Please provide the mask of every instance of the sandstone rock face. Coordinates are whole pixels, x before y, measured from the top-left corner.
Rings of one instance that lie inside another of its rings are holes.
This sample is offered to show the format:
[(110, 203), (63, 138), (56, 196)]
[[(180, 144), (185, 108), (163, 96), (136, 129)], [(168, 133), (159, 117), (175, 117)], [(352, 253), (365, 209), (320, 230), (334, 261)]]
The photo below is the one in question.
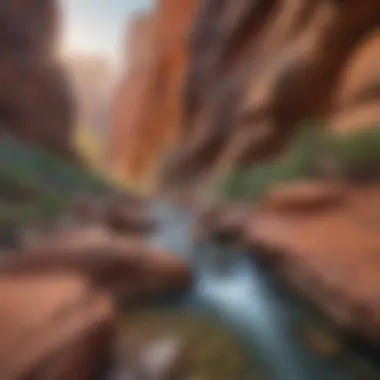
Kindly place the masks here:
[(185, 289), (189, 284), (191, 276), (187, 265), (173, 253), (155, 249), (137, 239), (131, 238), (121, 238), (94, 228), (75, 229), (55, 232), (53, 238), (47, 241), (35, 240), (31, 242), (18, 252), (12, 252), (0, 262), (0, 274), (33, 273), (44, 274), (68, 272), (79, 274), (85, 277), (96, 287), (107, 291), (119, 301), (137, 300), (141, 297), (147, 297)]
[(187, 187), (215, 181), (221, 172), (275, 155), (282, 150), (300, 122), (311, 119), (323, 119), (328, 121), (332, 129), (339, 132), (371, 126), (380, 122), (379, 62), (380, 56), (379, 29), (380, 3), (375, 0), (366, 0), (358, 2), (291, 0), (228, 1), (206, 0), (196, 22), (191, 46), (190, 67), (187, 75), (184, 129), (183, 138), (177, 153), (168, 168), (165, 180), (166, 185)]
[(113, 113), (112, 136), (110, 144), (110, 149), (111, 163), (114, 168), (118, 180), (131, 182), (132, 178), (136, 176), (135, 162), (132, 163), (129, 157), (133, 154), (137, 140), (142, 138), (140, 134), (141, 124), (142, 117), (145, 117), (145, 112), (152, 112), (147, 108), (147, 100), (153, 84), (154, 78), (154, 69), (156, 62), (155, 48), (153, 39), (155, 22), (153, 15), (143, 15), (133, 21), (130, 32), (131, 36), (127, 44), (128, 70), (121, 79), (114, 102)]
[(54, 47), (57, 41), (59, 11), (56, 0), (41, 0), (32, 3), (25, 1), (12, 0), (4, 2), (0, 5), (0, 110), (0, 131), (5, 131), (26, 141), (44, 146), (56, 153), (69, 158), (74, 158), (70, 143), (72, 122), (74, 113), (70, 90), (63, 70), (55, 57)]
[[(0, 262), (0, 322), (3, 329), (0, 339), (0, 378), (6, 380), (43, 379), (48, 380), (63, 379), (93, 380), (106, 358), (113, 353), (115, 318), (114, 301), (120, 306), (142, 301), (174, 291), (186, 290), (191, 278), (187, 265), (173, 254), (151, 247), (140, 240), (114, 233), (104, 225), (65, 226), (53, 225), (33, 230), (24, 236), (22, 249), (3, 252)], [(139, 353), (139, 363), (132, 363), (131, 352), (125, 353), (128, 366), (123, 368), (123, 376), (139, 379), (142, 374), (150, 379), (165, 379), (169, 377), (179, 351), (176, 345), (168, 348), (167, 355), (161, 356), (159, 351), (166, 350), (164, 342), (157, 342), (158, 346), (146, 347), (146, 351)], [(121, 197), (117, 201), (132, 201)]]
[[(377, 295), (380, 283), (380, 269), (379, 262), (380, 242), (378, 238), (380, 222), (380, 189), (378, 184), (353, 186), (345, 192), (344, 201), (330, 202), (329, 207), (326, 203), (319, 209), (313, 206), (309, 211), (300, 213), (291, 200), (285, 212), (269, 199), (261, 211), (257, 212), (248, 229), (247, 236), (251, 244), (283, 279), (311, 299), (332, 319), (340, 325), (349, 329), (374, 342), (379, 343), (380, 311)], [(306, 203), (307, 197), (312, 205), (315, 199), (321, 199), (321, 192), (316, 193), (314, 184), (308, 197), (304, 196), (302, 202)], [(293, 200), (288, 188), (288, 199)], [(295, 195), (299, 192), (295, 185)], [(289, 210), (293, 203), (294, 211)]]
[(182, 97), (184, 77), (188, 60), (188, 37), (198, 0), (186, 0), (180, 2), (173, 0), (157, 0), (155, 9), (149, 14), (138, 17), (133, 24), (130, 42), (127, 48), (127, 56), (129, 60), (126, 72), (115, 100), (112, 149), (113, 165), (120, 180), (139, 186), (144, 186), (150, 189), (156, 182), (157, 172), (166, 156), (177, 140), (178, 135), (181, 130), (183, 101)]
[(80, 278), (67, 275), (53, 276), (35, 276), (31, 275), (11, 276), (3, 276), (0, 281), (0, 321), (2, 328), (0, 343), (0, 377), (5, 380), (21, 380), (29, 378), (52, 380), (57, 379), (92, 380), (99, 370), (101, 362), (107, 358), (113, 336), (115, 318), (112, 304), (107, 296), (99, 292), (94, 292), (85, 281)]
[(262, 208), (270, 210), (284, 213), (288, 211), (293, 214), (296, 212), (322, 211), (345, 201), (346, 189), (341, 185), (336, 183), (310, 182), (284, 185), (274, 188), (263, 201)]

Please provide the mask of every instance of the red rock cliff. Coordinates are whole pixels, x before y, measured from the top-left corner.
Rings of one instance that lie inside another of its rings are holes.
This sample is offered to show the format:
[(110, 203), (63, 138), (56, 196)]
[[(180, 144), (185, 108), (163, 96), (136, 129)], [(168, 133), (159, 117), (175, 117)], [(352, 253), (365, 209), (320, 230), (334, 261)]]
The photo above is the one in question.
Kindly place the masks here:
[(176, 156), (166, 173), (166, 183), (187, 185), (194, 184), (194, 177), (207, 182), (215, 178), (212, 174), (263, 159), (280, 151), (299, 123), (308, 119), (324, 119), (329, 121), (332, 128), (339, 131), (380, 123), (380, 37), (379, 32), (380, 2), (376, 0), (348, 1), (274, 0), (251, 1), (247, 0), (222, 1), (218, 0), (204, 0), (202, 9), (196, 21), (191, 49), (190, 67), (187, 77), (185, 108), (184, 134)]
[(128, 66), (116, 97), (115, 103), (113, 129), (113, 140), (111, 147), (114, 167), (120, 180), (135, 184), (154, 185), (157, 171), (166, 155), (176, 141), (181, 124), (183, 101), (182, 95), (184, 82), (184, 75), (187, 68), (188, 56), (188, 38), (198, 0), (188, 0), (180, 2), (176, 0), (158, 0), (153, 11), (149, 14), (138, 17), (132, 25), (129, 41), (127, 48)]
[(67, 157), (72, 157), (70, 142), (73, 113), (73, 108), (70, 91), (64, 73), (55, 57), (55, 48), (58, 33), (60, 12), (58, 8), (58, 2), (54, 0), (40, 0), (31, 2), (18, 0), (1, 2), (0, 9), (0, 129), (27, 141), (45, 146), (55, 152)]
[(141, 15), (133, 21), (130, 27), (130, 35), (128, 39), (127, 50), (126, 54), (128, 61), (128, 68), (120, 82), (114, 103), (112, 133), (110, 145), (110, 154), (113, 168), (116, 172), (117, 179), (124, 181), (129, 181), (136, 178), (141, 173), (136, 166), (136, 160), (132, 158), (135, 154), (138, 143), (138, 139), (142, 139), (143, 133), (141, 125), (146, 113), (151, 111), (147, 109), (147, 101), (154, 82), (154, 70), (156, 62), (154, 47), (154, 18), (150, 15)]

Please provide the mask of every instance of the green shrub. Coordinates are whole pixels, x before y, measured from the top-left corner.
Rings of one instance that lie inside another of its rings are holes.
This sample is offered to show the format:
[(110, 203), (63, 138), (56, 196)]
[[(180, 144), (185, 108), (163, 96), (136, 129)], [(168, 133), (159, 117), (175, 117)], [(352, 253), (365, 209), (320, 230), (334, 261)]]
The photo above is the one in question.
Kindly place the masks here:
[(335, 138), (334, 143), (329, 152), (330, 156), (339, 164), (343, 167), (348, 169), (352, 166), (367, 165), (371, 166), (378, 165), (380, 169), (380, 127), (378, 128), (367, 128), (351, 134), (346, 137)]
[(21, 227), (30, 223), (45, 219), (57, 218), (67, 210), (69, 198), (76, 194), (86, 195), (108, 194), (113, 192), (116, 188), (98, 175), (91, 171), (76, 167), (43, 149), (36, 147), (9, 137), (0, 139), (0, 198), (1, 203), (0, 222), (1, 226), (14, 226)]
[(11, 175), (19, 179), (23, 182), (35, 186), (53, 190), (62, 194), (67, 195), (78, 193), (92, 193), (112, 191), (114, 186), (90, 170), (78, 168), (65, 161), (44, 149), (30, 145), (12, 138), (0, 139), (0, 181), (2, 175), (7, 176)]
[(321, 159), (326, 158), (345, 175), (352, 170), (371, 168), (380, 171), (380, 127), (365, 128), (355, 133), (344, 136), (339, 136), (329, 132), (320, 122), (311, 124), (307, 124), (295, 135), (286, 149), (282, 162), (267, 163), (257, 166), (253, 166), (243, 170), (239, 170), (229, 174), (219, 188), (219, 196), (223, 199), (231, 200), (256, 201), (272, 187), (277, 184), (299, 179), (314, 178), (323, 176), (320, 166)]

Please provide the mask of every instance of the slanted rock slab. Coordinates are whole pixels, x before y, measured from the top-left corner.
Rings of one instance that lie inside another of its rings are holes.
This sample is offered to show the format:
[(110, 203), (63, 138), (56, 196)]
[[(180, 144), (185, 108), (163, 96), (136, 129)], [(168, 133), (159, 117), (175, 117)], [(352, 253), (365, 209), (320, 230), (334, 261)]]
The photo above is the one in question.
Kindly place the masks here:
[(55, 379), (92, 380), (99, 370), (101, 362), (106, 359), (111, 347), (113, 338), (115, 318), (113, 305), (108, 296), (98, 291), (94, 291), (84, 279), (76, 276), (63, 275), (2, 275), (0, 282), (0, 323), (2, 330), (0, 337), (0, 378), (4, 380), (22, 380), (28, 378), (51, 380)]

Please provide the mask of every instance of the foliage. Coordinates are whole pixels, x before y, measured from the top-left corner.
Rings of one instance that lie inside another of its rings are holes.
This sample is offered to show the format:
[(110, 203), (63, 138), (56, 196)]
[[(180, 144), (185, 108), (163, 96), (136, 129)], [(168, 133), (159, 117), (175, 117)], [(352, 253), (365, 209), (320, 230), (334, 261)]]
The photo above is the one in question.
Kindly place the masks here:
[(0, 140), (0, 202), (2, 199), (0, 218), (0, 223), (21, 225), (41, 219), (54, 218), (63, 213), (67, 206), (69, 198), (76, 194), (105, 194), (114, 192), (115, 187), (93, 172), (85, 169), (79, 168), (69, 163), (41, 148), (7, 137)]
[(9, 138), (0, 140), (0, 178), (9, 177), (13, 177), (30, 186), (44, 189), (67, 195), (74, 194), (79, 192), (88, 193), (107, 191), (111, 190), (113, 186), (92, 171), (80, 168), (70, 164), (58, 157), (41, 148), (32, 146), (14, 139)]
[(365, 128), (345, 136), (338, 136), (327, 130), (323, 125), (317, 124), (312, 125), (308, 124), (301, 128), (300, 132), (294, 136), (286, 150), (282, 160), (251, 167), (233, 172), (225, 180), (219, 188), (220, 196), (225, 199), (231, 200), (256, 201), (272, 187), (276, 184), (299, 179), (312, 178), (318, 177), (322, 174), (318, 165), (322, 158), (327, 159), (340, 169), (341, 173), (348, 173), (355, 168), (360, 167), (364, 168), (375, 166), (380, 171), (380, 128)]
[(380, 165), (380, 128), (367, 128), (351, 134), (345, 138), (336, 138), (333, 145), (330, 150), (329, 155), (344, 168), (348, 169), (353, 166)]

